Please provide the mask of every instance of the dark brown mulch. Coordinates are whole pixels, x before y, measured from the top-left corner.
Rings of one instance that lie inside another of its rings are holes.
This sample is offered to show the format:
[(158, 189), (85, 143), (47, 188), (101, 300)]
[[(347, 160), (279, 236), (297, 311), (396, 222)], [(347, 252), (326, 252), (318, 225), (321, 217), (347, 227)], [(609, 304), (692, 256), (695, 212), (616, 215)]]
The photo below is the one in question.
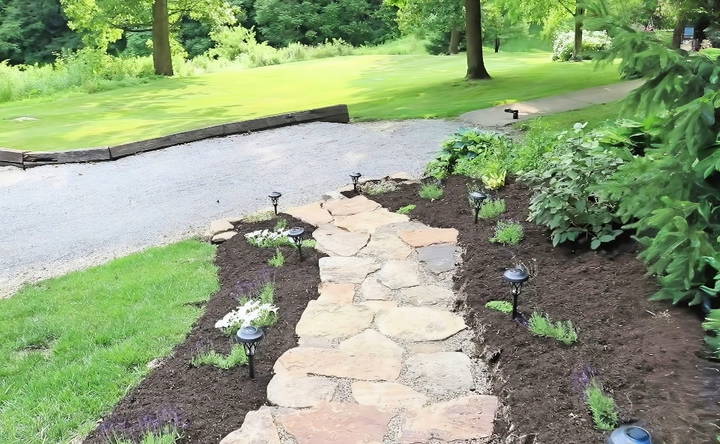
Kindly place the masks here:
[[(595, 430), (582, 395), (583, 380), (593, 374), (613, 396), (625, 422), (637, 421), (648, 428), (658, 443), (707, 444), (713, 442), (719, 429), (720, 365), (703, 359), (703, 335), (698, 314), (686, 308), (675, 308), (666, 303), (647, 300), (658, 289), (653, 278), (645, 276), (645, 268), (635, 257), (637, 246), (627, 240), (609, 251), (595, 252), (586, 249), (552, 248), (545, 230), (526, 221), (530, 192), (520, 183), (511, 183), (495, 194), (506, 200), (508, 212), (501, 217), (523, 222), (526, 238), (517, 246), (508, 248), (488, 242), (494, 230), (495, 221), (482, 221), (474, 226), (467, 198), (466, 179), (453, 177), (445, 184), (445, 196), (434, 203), (418, 198), (418, 185), (404, 186), (399, 191), (372, 198), (392, 210), (410, 204), (418, 205), (410, 216), (434, 227), (454, 227), (460, 231), (460, 243), (466, 249), (462, 271), (456, 278), (456, 287), (466, 292), (470, 319), (483, 331), (478, 344), (494, 368), (494, 391), (510, 409), (509, 422), (500, 421), (496, 430), (499, 441), (509, 435), (536, 434), (538, 443), (600, 443), (606, 435)], [(510, 321), (510, 316), (484, 308), (488, 300), (510, 299), (508, 286), (501, 279), (502, 271), (518, 263), (531, 264), (537, 267), (537, 277), (529, 283), (520, 300), (521, 311), (528, 316), (534, 310), (549, 314), (554, 320), (572, 320), (579, 332), (579, 342), (569, 347), (552, 340), (532, 336), (524, 325)]]
[[(319, 283), (318, 260), (320, 256), (314, 250), (306, 249), (306, 259), (299, 263), (296, 251), (285, 248), (286, 265), (277, 269), (267, 266), (267, 262), (275, 253), (274, 249), (261, 249), (249, 245), (241, 234), (259, 229), (273, 228), (275, 221), (239, 225), (240, 234), (218, 248), (216, 260), (219, 270), (221, 288), (208, 302), (204, 313), (196, 323), (186, 340), (157, 368), (124, 398), (87, 439), (87, 443), (106, 442), (108, 434), (120, 434), (136, 439), (146, 430), (157, 428), (169, 423), (180, 427), (183, 437), (181, 442), (194, 443), (216, 443), (229, 433), (240, 427), (247, 412), (258, 408), (266, 402), (266, 387), (271, 377), (272, 366), (281, 354), (296, 345), (295, 327), (308, 301), (317, 297), (317, 287)], [(230, 338), (214, 327), (215, 322), (238, 305), (236, 298), (272, 278), (276, 285), (276, 304), (279, 308), (279, 323), (268, 328), (256, 356), (256, 380), (248, 379), (246, 365), (223, 371), (212, 366), (192, 367), (189, 362), (198, 352), (209, 348), (227, 354), (232, 346)], [(292, 226), (304, 226), (308, 237), (314, 228), (283, 214)]]

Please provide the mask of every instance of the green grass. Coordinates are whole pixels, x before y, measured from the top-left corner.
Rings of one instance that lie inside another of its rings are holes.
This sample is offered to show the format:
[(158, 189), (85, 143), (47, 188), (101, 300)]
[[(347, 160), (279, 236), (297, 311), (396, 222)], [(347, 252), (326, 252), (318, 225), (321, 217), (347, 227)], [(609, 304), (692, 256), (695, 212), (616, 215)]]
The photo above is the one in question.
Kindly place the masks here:
[(529, 322), (529, 328), (532, 333), (538, 336), (552, 338), (566, 345), (570, 345), (576, 342), (578, 338), (577, 333), (571, 321), (561, 321), (553, 322), (548, 316), (544, 316), (534, 311), (531, 316)]
[(585, 390), (586, 403), (591, 413), (596, 428), (603, 431), (611, 431), (618, 425), (619, 417), (616, 405), (612, 397), (604, 393), (603, 389), (596, 380), (592, 380)]
[(97, 421), (149, 372), (147, 365), (151, 360), (168, 355), (185, 337), (202, 310), (198, 303), (207, 300), (218, 288), (217, 272), (213, 262), (215, 247), (198, 241), (185, 241), (165, 247), (152, 249), (113, 261), (107, 264), (26, 287), (12, 298), (0, 301), (0, 436), (3, 443), (46, 443), (65, 442), (77, 436), (82, 437), (94, 428)]
[(443, 189), (439, 186), (435, 184), (427, 184), (422, 186), (419, 192), (419, 196), (424, 199), (432, 201), (442, 198), (444, 193)]
[(507, 221), (499, 221), (495, 228), (495, 235), (488, 240), (494, 243), (499, 243), (505, 245), (517, 245), (524, 239), (524, 231), (522, 226), (520, 223)]
[[(494, 77), (492, 81), (464, 81), (466, 56), (385, 55), (345, 56), (243, 70), (231, 70), (191, 77), (154, 80), (146, 84), (92, 94), (79, 93), (31, 99), (0, 105), (0, 146), (28, 150), (74, 149), (118, 144), (223, 123), (290, 111), (342, 103), (348, 104), (353, 118), (359, 120), (450, 117), (472, 110), (508, 103), (539, 98), (619, 81), (619, 76), (613, 67), (598, 68), (592, 63), (553, 63), (548, 52), (507, 53), (487, 54), (487, 67)], [(11, 119), (24, 116), (32, 117), (39, 120), (18, 122)]]
[(536, 126), (545, 131), (562, 131), (571, 129), (575, 123), (588, 123), (586, 129), (591, 129), (595, 128), (605, 121), (619, 118), (622, 105), (620, 101), (605, 104), (595, 105), (578, 110), (565, 112), (539, 117), (517, 124), (524, 128), (532, 128)]

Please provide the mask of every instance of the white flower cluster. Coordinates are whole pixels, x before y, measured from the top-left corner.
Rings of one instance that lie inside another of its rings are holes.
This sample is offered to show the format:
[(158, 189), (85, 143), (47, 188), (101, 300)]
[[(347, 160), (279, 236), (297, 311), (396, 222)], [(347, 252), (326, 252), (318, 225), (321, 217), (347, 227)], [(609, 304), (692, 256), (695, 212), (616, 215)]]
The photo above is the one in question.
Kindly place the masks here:
[(268, 313), (277, 313), (278, 307), (271, 304), (263, 303), (258, 300), (250, 300), (227, 314), (215, 323), (215, 328), (226, 330), (245, 327), (251, 325), (252, 322), (264, 316)]
[(261, 230), (257, 230), (244, 235), (248, 242), (252, 245), (260, 247), (271, 247), (280, 245), (289, 242), (286, 230), (276, 231), (265, 229)]
[[(589, 58), (597, 52), (608, 49), (612, 46), (612, 40), (609, 36), (606, 31), (589, 31), (585, 30), (583, 34), (582, 51), (585, 58)], [(569, 32), (562, 32), (557, 34), (554, 39), (553, 48), (553, 60), (568, 61), (572, 56), (574, 49), (574, 42), (575, 38), (573, 30)]]

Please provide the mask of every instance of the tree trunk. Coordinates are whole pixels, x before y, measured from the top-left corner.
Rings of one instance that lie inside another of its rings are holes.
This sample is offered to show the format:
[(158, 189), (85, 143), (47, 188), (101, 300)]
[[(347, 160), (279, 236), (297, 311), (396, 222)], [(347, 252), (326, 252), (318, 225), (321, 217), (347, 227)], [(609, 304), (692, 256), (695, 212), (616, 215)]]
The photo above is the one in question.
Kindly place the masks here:
[(152, 27), (153, 55), (154, 68), (157, 75), (172, 76), (173, 72), (170, 43), (169, 26), (169, 18), (168, 13), (167, 0), (154, 0), (153, 5), (153, 23)]
[(465, 0), (466, 37), (467, 49), (467, 70), (466, 79), (489, 79), (491, 78), (485, 67), (484, 63), (482, 41), (482, 21), (480, 0)]
[(461, 36), (461, 32), (457, 29), (453, 29), (451, 32), (449, 45), (448, 50), (449, 54), (457, 54), (459, 51), (459, 45)]
[(494, 48), (494, 52), (497, 53), (499, 52), (501, 44), (501, 41), (499, 37), (496, 37), (495, 39)]
[(681, 14), (678, 18), (678, 20), (675, 26), (673, 33), (671, 48), (676, 49), (680, 49), (685, 25), (685, 17)]
[(576, 5), (575, 16), (574, 14), (575, 24), (574, 47), (573, 56), (574, 61), (582, 61), (583, 59), (582, 51), (583, 35), (583, 21), (585, 10), (581, 7)]

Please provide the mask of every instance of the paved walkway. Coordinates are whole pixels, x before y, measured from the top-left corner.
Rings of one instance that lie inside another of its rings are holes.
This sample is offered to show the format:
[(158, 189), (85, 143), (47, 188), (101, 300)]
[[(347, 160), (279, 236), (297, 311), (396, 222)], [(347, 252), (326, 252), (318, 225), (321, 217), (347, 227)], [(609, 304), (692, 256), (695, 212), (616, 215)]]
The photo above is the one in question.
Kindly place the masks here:
[(642, 80), (635, 80), (610, 85), (591, 88), (551, 97), (543, 98), (531, 101), (522, 102), (469, 112), (460, 116), (460, 120), (475, 125), (490, 127), (497, 126), (503, 126), (515, 122), (510, 114), (504, 111), (508, 108), (520, 110), (519, 121), (544, 115), (580, 109), (593, 105), (608, 103), (623, 99), (634, 89), (642, 84)]
[(385, 443), (476, 442), (491, 435), (498, 404), (497, 397), (488, 394), (488, 385), (482, 362), (475, 358), (473, 335), (460, 315), (450, 311), (458, 297), (452, 290), (452, 278), (461, 253), (457, 245), (458, 230), (433, 228), (408, 220), (407, 216), (391, 213), (375, 202), (361, 196), (350, 199), (328, 200), (289, 210), (290, 214), (318, 227), (313, 234), (318, 249), (328, 254), (319, 264), (321, 282), (318, 299), (310, 302), (296, 327), (300, 345), (283, 353), (274, 366), (274, 375), (267, 388), (268, 405), (248, 413), (241, 428), (227, 436), (220, 444), (283, 443), (311, 444), (332, 443), (354, 444)]

